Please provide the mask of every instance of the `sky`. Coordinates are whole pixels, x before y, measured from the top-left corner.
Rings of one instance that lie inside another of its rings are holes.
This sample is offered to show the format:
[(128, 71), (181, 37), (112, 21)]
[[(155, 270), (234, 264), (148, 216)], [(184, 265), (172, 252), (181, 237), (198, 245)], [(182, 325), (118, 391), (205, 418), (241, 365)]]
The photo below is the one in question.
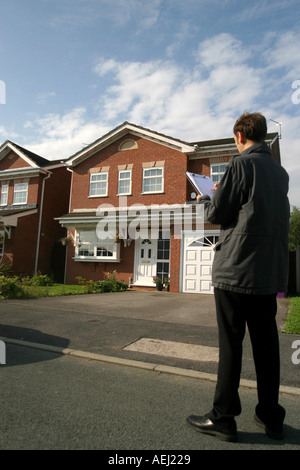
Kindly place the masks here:
[(125, 121), (189, 142), (232, 137), (232, 129), (235, 121), (244, 112), (260, 111), (267, 117), (268, 132), (281, 132), (280, 142), (282, 163), (290, 175), (290, 206), (300, 206), (300, 0), (55, 0), (0, 0), (0, 143), (10, 140), (50, 160), (67, 158)]

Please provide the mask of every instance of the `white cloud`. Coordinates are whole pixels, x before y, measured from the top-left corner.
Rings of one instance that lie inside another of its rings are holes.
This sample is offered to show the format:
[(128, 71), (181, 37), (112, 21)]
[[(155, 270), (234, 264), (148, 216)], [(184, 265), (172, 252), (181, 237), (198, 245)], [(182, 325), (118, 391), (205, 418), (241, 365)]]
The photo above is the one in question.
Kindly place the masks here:
[(46, 104), (48, 100), (49, 99), (56, 96), (56, 93), (52, 91), (48, 91), (50, 92), (41, 92), (38, 94), (36, 99), (38, 104)]
[(276, 70), (282, 73), (282, 69), (285, 69), (285, 72), (282, 76), (283, 81), (287, 79), (291, 80), (300, 79), (300, 51), (299, 47), (300, 39), (300, 33), (290, 32), (286, 32), (286, 33), (278, 35), (273, 41), (272, 47), (271, 47), (265, 51), (264, 55), (268, 65), (269, 69), (274, 71)]
[(229, 33), (222, 33), (214, 37), (207, 39), (199, 44), (198, 51), (198, 58), (203, 66), (208, 68), (218, 66), (225, 65), (229, 66), (235, 64), (245, 63), (251, 57), (251, 52), (243, 46), (242, 42), (238, 40)]
[(49, 114), (32, 122), (27, 122), (27, 126), (31, 125), (37, 129), (42, 138), (38, 139), (27, 145), (30, 150), (50, 160), (69, 157), (71, 155), (109, 131), (108, 127), (98, 122), (88, 122), (85, 118), (85, 108), (76, 108), (62, 116), (58, 114)]
[[(281, 146), (283, 163), (291, 174), (292, 204), (300, 206), (300, 192), (297, 187), (300, 176), (300, 166), (298, 160), (298, 150), (300, 146), (298, 116), (292, 117), (297, 108), (291, 102), (292, 88), (283, 89), (281, 80), (277, 80), (284, 67), (287, 77), (300, 78), (294, 75), (298, 70), (300, 59), (295, 63), (295, 55), (299, 56), (295, 41), (300, 39), (297, 35), (288, 33), (274, 36), (274, 48), (265, 54), (268, 58), (266, 66), (262, 65), (260, 60), (252, 61), (254, 53), (232, 35), (224, 33), (203, 41), (196, 47), (195, 60), (190, 67), (182, 66), (172, 61), (150, 60), (142, 62), (134, 61), (118, 61), (112, 58), (98, 60), (93, 70), (99, 80), (98, 87), (102, 92), (98, 99), (98, 118), (91, 120), (86, 107), (77, 107), (63, 114), (49, 114), (34, 120), (26, 121), (26, 127), (36, 133), (28, 147), (43, 156), (53, 159), (67, 157), (112, 129), (125, 120), (184, 140), (195, 141), (231, 137), (234, 121), (244, 110), (264, 112), (267, 118), (283, 122)], [(272, 123), (270, 131), (277, 130)]]

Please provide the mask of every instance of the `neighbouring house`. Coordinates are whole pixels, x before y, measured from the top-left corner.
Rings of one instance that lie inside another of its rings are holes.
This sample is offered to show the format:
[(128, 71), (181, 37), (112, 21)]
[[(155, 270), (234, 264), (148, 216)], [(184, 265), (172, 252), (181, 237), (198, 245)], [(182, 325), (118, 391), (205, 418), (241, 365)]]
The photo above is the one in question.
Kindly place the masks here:
[(0, 258), (2, 262), (11, 264), (15, 274), (26, 275), (31, 275), (39, 273), (51, 275), (59, 282), (64, 281), (65, 251), (59, 240), (66, 236), (66, 231), (58, 222), (56, 218), (68, 211), (69, 203), (71, 175), (63, 163), (59, 161), (50, 161), (8, 140), (0, 146)]
[[(218, 239), (219, 227), (205, 224), (203, 233), (196, 232), (199, 215), (192, 188), (185, 175), (186, 171), (210, 176), (215, 182), (220, 180), (230, 159), (238, 153), (233, 138), (189, 143), (130, 123), (125, 122), (69, 158), (65, 162), (72, 174), (71, 192), (69, 211), (58, 219), (62, 227), (66, 228), (71, 241), (67, 248), (65, 283), (73, 283), (79, 275), (87, 280), (98, 280), (115, 270), (119, 279), (136, 288), (154, 288), (153, 277), (170, 278), (170, 290), (174, 292), (212, 293), (211, 272), (215, 245)], [(278, 133), (268, 134), (267, 141), (271, 147), (274, 158), (280, 161)]]

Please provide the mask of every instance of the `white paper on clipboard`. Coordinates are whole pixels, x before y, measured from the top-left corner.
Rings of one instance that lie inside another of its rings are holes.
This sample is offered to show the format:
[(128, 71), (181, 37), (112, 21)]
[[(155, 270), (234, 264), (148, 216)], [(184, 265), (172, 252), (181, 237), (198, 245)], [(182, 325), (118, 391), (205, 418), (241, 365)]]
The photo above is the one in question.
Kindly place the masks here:
[(214, 195), (214, 184), (215, 184), (209, 177), (202, 175), (186, 172), (186, 175), (188, 179), (191, 183), (195, 190), (201, 195), (209, 195), (211, 199)]

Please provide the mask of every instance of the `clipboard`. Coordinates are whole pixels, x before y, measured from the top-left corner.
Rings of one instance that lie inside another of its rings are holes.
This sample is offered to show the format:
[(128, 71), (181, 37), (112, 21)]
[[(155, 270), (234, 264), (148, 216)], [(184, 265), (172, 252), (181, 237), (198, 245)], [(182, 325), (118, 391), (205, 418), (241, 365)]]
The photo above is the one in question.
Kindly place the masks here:
[(201, 195), (207, 195), (211, 198), (211, 200), (214, 195), (214, 184), (215, 184), (209, 177), (202, 175), (186, 172), (186, 175), (188, 179), (196, 191)]

